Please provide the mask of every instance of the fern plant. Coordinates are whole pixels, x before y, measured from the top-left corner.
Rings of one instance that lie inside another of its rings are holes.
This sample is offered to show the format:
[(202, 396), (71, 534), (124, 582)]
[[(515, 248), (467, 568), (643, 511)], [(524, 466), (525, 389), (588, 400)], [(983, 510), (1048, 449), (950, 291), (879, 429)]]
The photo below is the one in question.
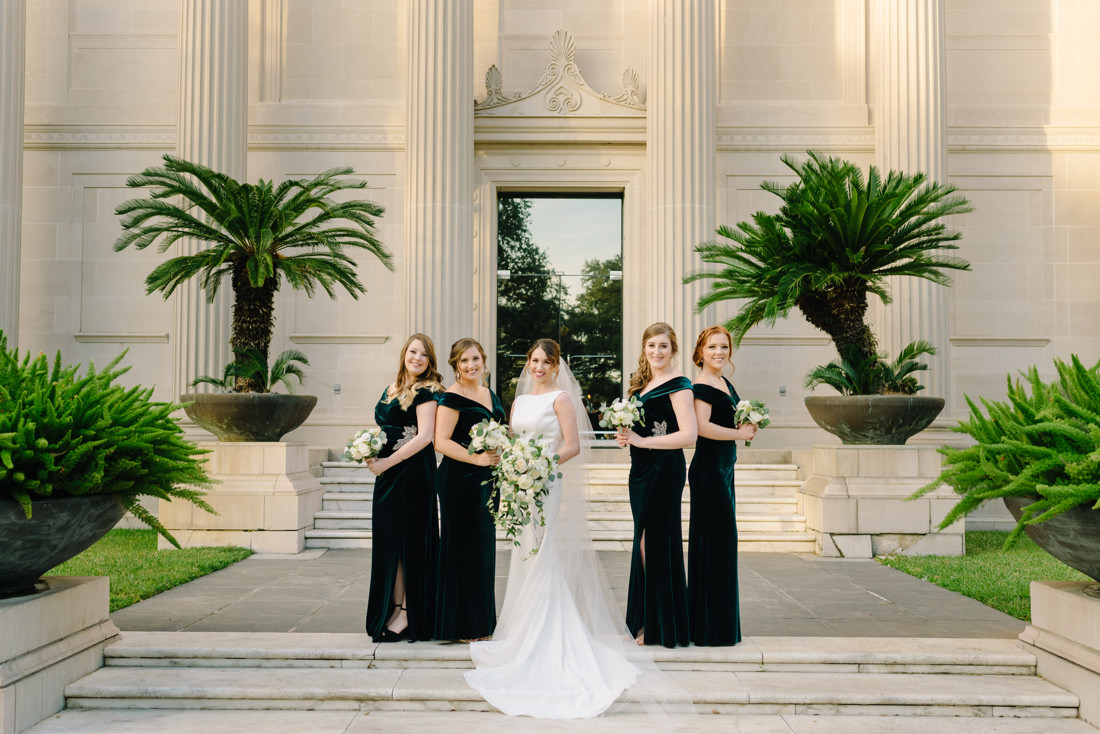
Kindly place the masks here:
[(304, 372), (295, 362), (310, 366), (307, 357), (300, 350), (286, 350), (279, 354), (269, 368), (263, 354), (258, 349), (248, 348), (242, 353), (237, 355), (237, 360), (226, 365), (221, 378), (205, 375), (198, 377), (192, 381), (191, 386), (195, 387), (201, 384), (210, 385), (222, 392), (233, 392), (238, 378), (252, 381), (262, 388), (260, 392), (269, 393), (275, 385), (282, 383), (289, 393), (294, 393), (295, 386), (291, 378), (297, 378), (299, 385), (304, 378)]
[(1024, 509), (1020, 520), (1006, 542), (1006, 546), (1016, 541), (1026, 524), (1040, 523), (1081, 505), (1100, 511), (1100, 363), (1087, 369), (1075, 354), (1069, 363), (1055, 360), (1058, 377), (1049, 383), (1042, 380), (1034, 366), (1023, 373), (1025, 380), (1013, 382), (1009, 376), (1007, 402), (981, 400), (988, 416), (967, 396), (971, 417), (953, 430), (970, 435), (977, 443), (964, 449), (942, 447), (946, 465), (938, 478), (912, 495), (917, 498), (947, 483), (962, 497), (940, 524), (941, 530), (978, 507), (984, 501), (1008, 496), (1035, 497), (1039, 500)]
[(805, 386), (812, 389), (822, 384), (832, 387), (844, 396), (857, 395), (891, 394), (912, 395), (924, 388), (912, 373), (929, 369), (928, 365), (918, 360), (921, 355), (933, 355), (937, 352), (929, 342), (922, 340), (908, 344), (891, 363), (885, 354), (877, 354), (870, 358), (866, 357), (858, 349), (850, 349), (844, 359), (814, 368), (807, 376)]
[(6, 337), (0, 331), (0, 498), (17, 501), (30, 519), (35, 499), (61, 496), (116, 495), (128, 510), (179, 548), (178, 542), (138, 500), (143, 496), (190, 501), (206, 511), (215, 512), (202, 498), (212, 482), (206, 473), (201, 455), (208, 453), (183, 438), (183, 432), (171, 415), (180, 405), (150, 401), (152, 389), (138, 386), (127, 388), (115, 383), (130, 367), (119, 367), (125, 351), (100, 371), (91, 364), (82, 375), (79, 366), (63, 366), (59, 351), (52, 363), (44, 354), (19, 356), (17, 349), (8, 350)]

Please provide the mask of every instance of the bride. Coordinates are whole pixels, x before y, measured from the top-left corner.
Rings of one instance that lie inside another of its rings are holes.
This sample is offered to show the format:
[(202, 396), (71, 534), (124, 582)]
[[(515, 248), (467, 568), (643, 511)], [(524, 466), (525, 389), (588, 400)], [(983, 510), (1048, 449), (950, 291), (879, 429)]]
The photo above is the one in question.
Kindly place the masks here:
[(558, 455), (564, 477), (553, 484), (544, 502), (545, 529), (527, 525), (513, 550), (504, 605), (492, 641), (472, 643), (470, 655), (477, 669), (465, 673), (467, 681), (490, 703), (505, 714), (560, 719), (595, 717), (606, 711), (619, 696), (638, 681), (643, 669), (627, 658), (625, 645), (626, 627), (613, 600), (591, 541), (587, 523), (585, 460), (581, 450), (580, 429), (588, 424), (577, 382), (561, 359), (559, 345), (551, 339), (538, 339), (528, 352), (528, 360), (518, 387), (510, 423), (517, 436), (542, 436)]

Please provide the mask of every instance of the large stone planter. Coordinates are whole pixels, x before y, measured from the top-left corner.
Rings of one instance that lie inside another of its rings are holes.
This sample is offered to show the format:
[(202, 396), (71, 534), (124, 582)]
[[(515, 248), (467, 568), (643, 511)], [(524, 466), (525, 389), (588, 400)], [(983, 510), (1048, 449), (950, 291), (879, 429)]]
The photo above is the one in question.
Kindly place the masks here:
[(928, 427), (944, 408), (944, 398), (925, 396), (893, 395), (861, 395), (857, 396), (809, 396), (805, 398), (805, 404), (811, 416), (820, 427), (841, 439), (844, 444), (903, 445), (909, 438)]
[(277, 442), (285, 435), (302, 424), (311, 413), (317, 402), (317, 396), (294, 395), (271, 393), (220, 393), (216, 394), (191, 393), (180, 396), (180, 401), (186, 404), (185, 412), (199, 426), (214, 434), (220, 441), (233, 442)]
[[(1038, 545), (1060, 561), (1100, 583), (1100, 510), (1094, 510), (1086, 505), (1081, 505), (1049, 520), (1035, 524), (1026, 525), (1024, 531)], [(1015, 519), (1019, 520), (1024, 509), (1038, 500), (1026, 497), (1004, 497), (1004, 503)]]
[(117, 497), (110, 495), (46, 498), (33, 500), (31, 518), (26, 518), (23, 508), (14, 500), (0, 499), (0, 596), (32, 592), (39, 577), (54, 567), (84, 551), (109, 531), (124, 515), (125, 509)]

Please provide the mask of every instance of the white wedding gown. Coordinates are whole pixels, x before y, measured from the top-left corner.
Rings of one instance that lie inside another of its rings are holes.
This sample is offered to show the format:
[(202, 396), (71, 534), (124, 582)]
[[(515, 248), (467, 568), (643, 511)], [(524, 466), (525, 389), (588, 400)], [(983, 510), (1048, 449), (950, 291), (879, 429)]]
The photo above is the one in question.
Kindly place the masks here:
[[(637, 680), (641, 670), (626, 658), (621, 639), (626, 629), (615, 629), (602, 579), (588, 533), (583, 487), (572, 487), (568, 479), (555, 481), (544, 503), (545, 528), (526, 527), (512, 555), (506, 595), (498, 625), (491, 641), (472, 643), (469, 650), (476, 669), (465, 674), (467, 682), (491, 704), (505, 714), (558, 719), (586, 718), (600, 715)], [(518, 435), (544, 437), (556, 452), (562, 441), (562, 432), (553, 407), (560, 390), (538, 395), (519, 395), (513, 408), (512, 429)], [(530, 553), (542, 535), (536, 556)], [(570, 462), (562, 466), (563, 472), (570, 472)], [(563, 504), (563, 494), (574, 493)]]

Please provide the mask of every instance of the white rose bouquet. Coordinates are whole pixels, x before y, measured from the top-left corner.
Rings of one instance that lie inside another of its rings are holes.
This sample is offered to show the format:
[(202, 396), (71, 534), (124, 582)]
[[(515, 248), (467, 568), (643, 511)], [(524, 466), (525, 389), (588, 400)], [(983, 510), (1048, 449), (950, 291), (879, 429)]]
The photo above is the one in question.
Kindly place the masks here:
[[(736, 406), (734, 419), (736, 424), (739, 426), (745, 423), (751, 423), (759, 429), (762, 429), (771, 423), (768, 410), (762, 402), (758, 400), (741, 400)], [(747, 447), (751, 446), (751, 441), (746, 439), (745, 446)]]
[(490, 451), (499, 451), (510, 443), (507, 427), (494, 420), (486, 419), (473, 426), (470, 430), (471, 441), (468, 447), (468, 454)]
[(614, 400), (611, 405), (601, 404), (600, 409), (601, 413), (600, 426), (618, 431), (624, 431), (629, 430), (635, 425), (642, 423), (644, 419), (644, 412), (641, 401), (635, 396), (631, 396), (628, 400), (618, 399)]
[(492, 468), (496, 484), (494, 494), (499, 493), (499, 510), (493, 510), (493, 501), (490, 497), (489, 508), (495, 523), (519, 546), (519, 536), (524, 527), (536, 523), (540, 527), (546, 525), (542, 510), (544, 498), (548, 492), (550, 483), (562, 476), (558, 469), (558, 455), (552, 454), (548, 444), (540, 436), (536, 438), (515, 438), (502, 449), (500, 462)]
[(346, 460), (362, 463), (367, 460), (376, 457), (387, 442), (387, 438), (380, 427), (371, 427), (359, 431), (347, 444), (343, 455)]

